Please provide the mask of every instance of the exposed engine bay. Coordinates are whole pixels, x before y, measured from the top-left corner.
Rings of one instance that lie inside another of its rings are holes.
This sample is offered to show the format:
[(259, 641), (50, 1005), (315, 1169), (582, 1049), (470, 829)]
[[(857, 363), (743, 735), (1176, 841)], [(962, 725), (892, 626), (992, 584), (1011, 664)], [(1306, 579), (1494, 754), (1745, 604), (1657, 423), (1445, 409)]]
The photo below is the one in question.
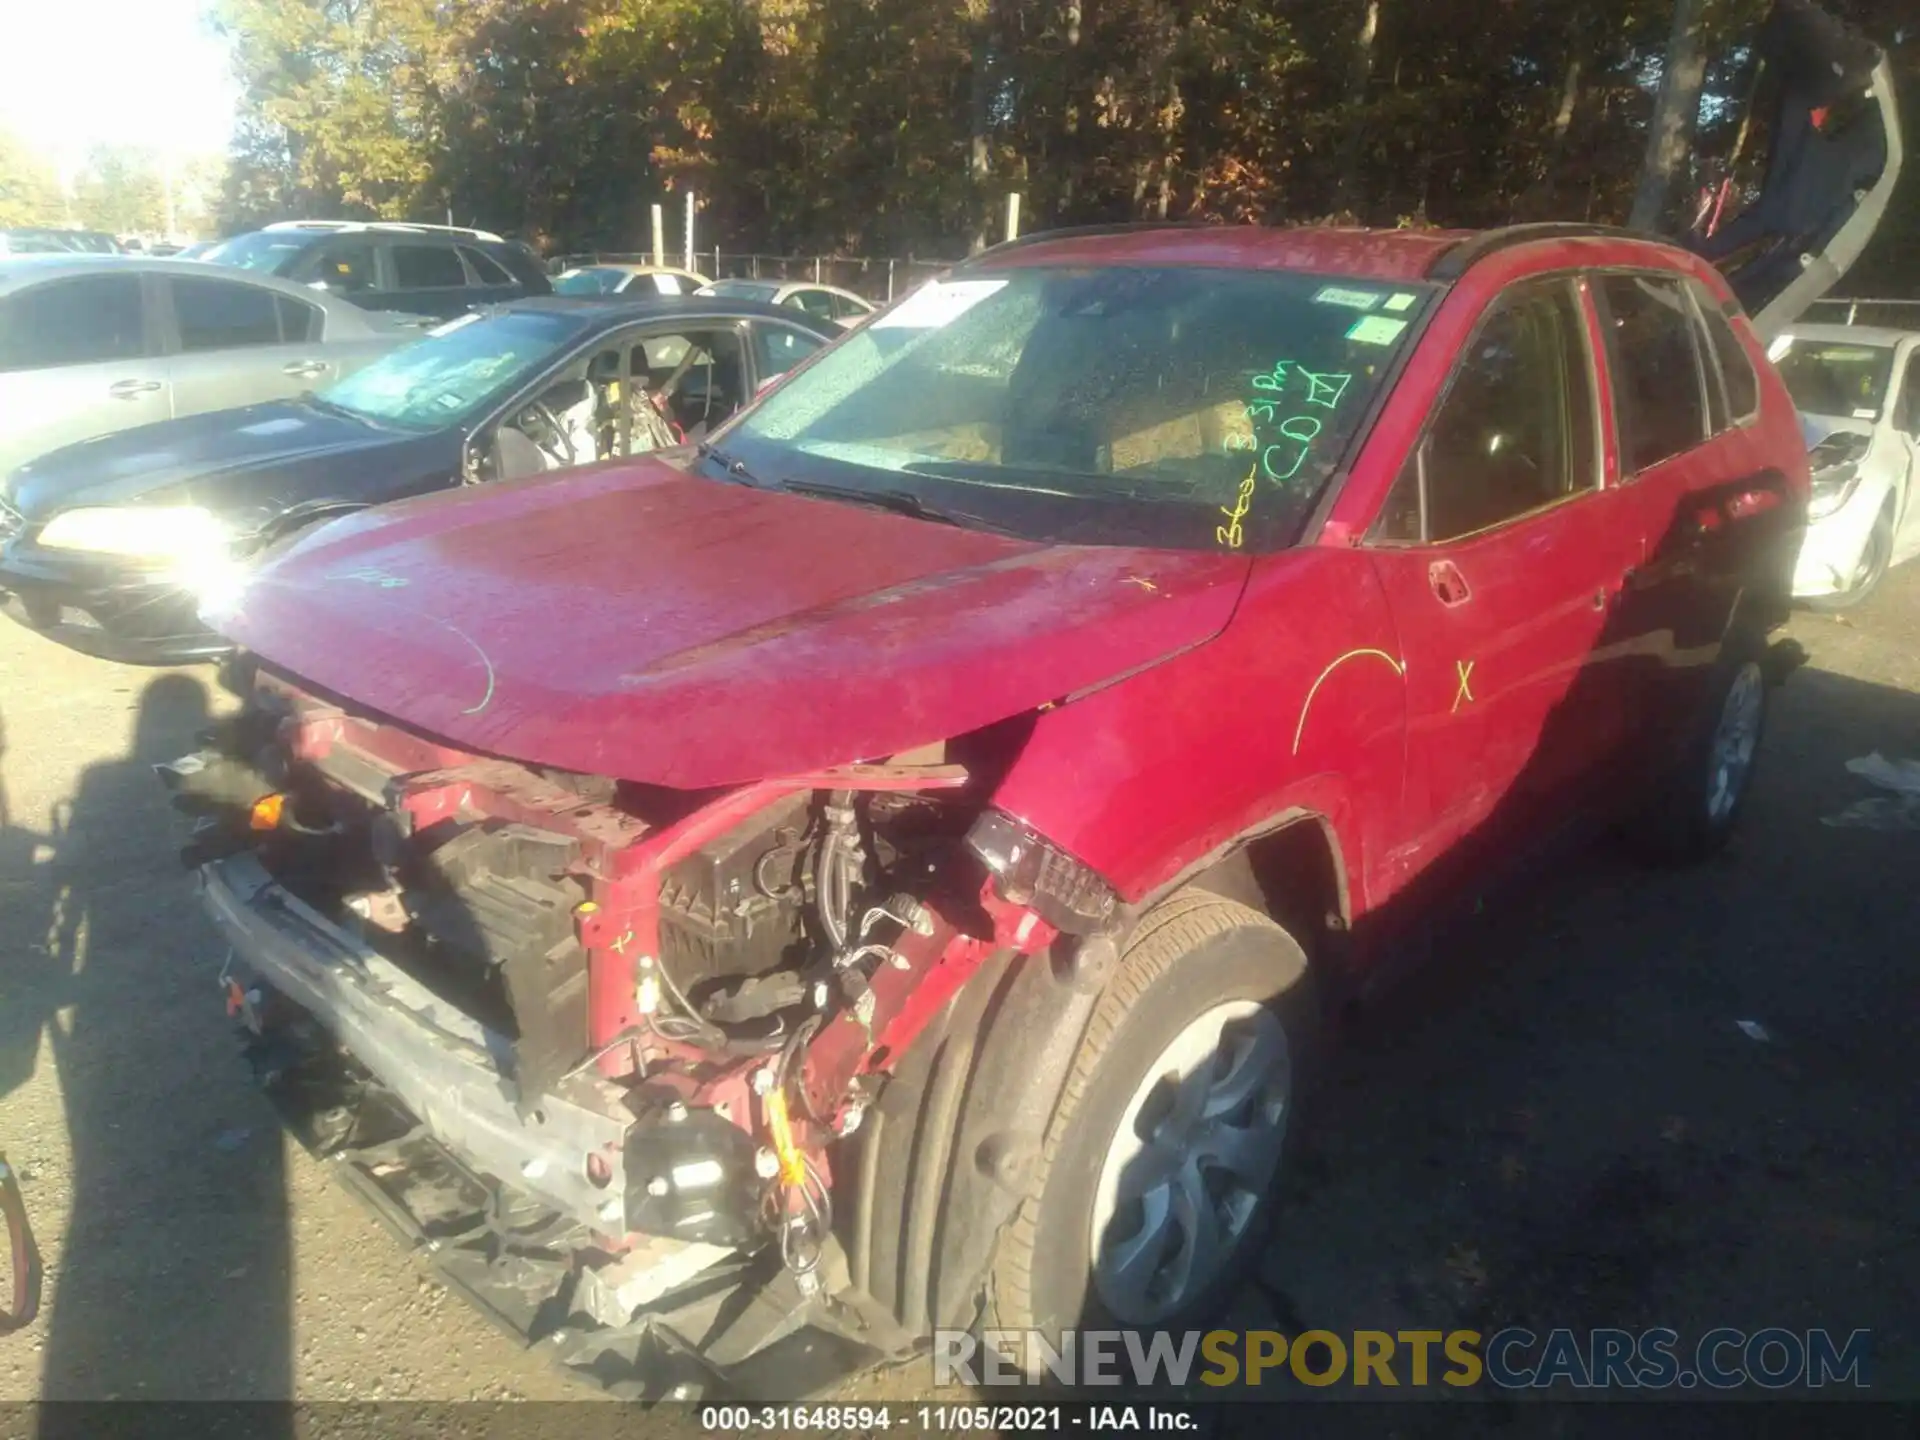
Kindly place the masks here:
[[(996, 730), (882, 762), (700, 795), (542, 770), (462, 753), (350, 714), (265, 673), (250, 706), (160, 773), (197, 826), (184, 856), (235, 951), (224, 980), (230, 1010), (247, 1026), (261, 1079), (287, 1090), (318, 1049), (359, 1076), (320, 1106), (329, 1143), (370, 1154), (369, 1174), (406, 1169), (395, 1148), (429, 1136), (489, 1214), (489, 1252), (531, 1234), (565, 1259), (549, 1314), (626, 1325), (666, 1242), (674, 1267), (705, 1272), (728, 1256), (761, 1262), (805, 1298), (821, 1294), (835, 1227), (836, 1159), (913, 1038), (991, 953), (1039, 953), (1064, 933), (1095, 936), (1113, 920), (1118, 901), (1102, 880), (984, 803), (974, 775), (992, 773), (1015, 738)], [(439, 1224), (412, 1206), (419, 1236)]]

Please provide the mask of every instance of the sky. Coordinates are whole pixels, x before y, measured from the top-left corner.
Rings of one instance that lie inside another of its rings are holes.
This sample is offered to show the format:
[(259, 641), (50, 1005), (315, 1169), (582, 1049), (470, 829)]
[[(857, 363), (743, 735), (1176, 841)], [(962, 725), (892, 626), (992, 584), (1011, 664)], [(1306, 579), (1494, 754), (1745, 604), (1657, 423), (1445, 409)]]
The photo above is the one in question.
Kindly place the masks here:
[(238, 91), (229, 71), (227, 46), (202, 19), (205, 0), (0, 0), (0, 126), (58, 166), (75, 167), (91, 145), (104, 144), (140, 146), (181, 157), (225, 152)]

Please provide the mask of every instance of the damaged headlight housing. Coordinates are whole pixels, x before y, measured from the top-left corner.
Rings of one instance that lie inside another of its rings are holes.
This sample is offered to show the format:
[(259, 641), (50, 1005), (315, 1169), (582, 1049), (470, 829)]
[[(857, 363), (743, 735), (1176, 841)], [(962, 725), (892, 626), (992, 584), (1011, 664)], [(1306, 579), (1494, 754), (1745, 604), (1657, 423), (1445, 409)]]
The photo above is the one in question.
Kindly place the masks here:
[(1816, 522), (1836, 513), (1848, 503), (1859, 486), (1862, 464), (1871, 445), (1871, 438), (1847, 431), (1827, 437), (1809, 454), (1813, 472), (1808, 519)]
[(1117, 910), (1118, 896), (1098, 873), (1001, 811), (987, 810), (970, 829), (966, 843), (997, 879), (1000, 894), (1011, 903), (1026, 905), (1055, 928), (1067, 934), (1084, 935), (1099, 931)]

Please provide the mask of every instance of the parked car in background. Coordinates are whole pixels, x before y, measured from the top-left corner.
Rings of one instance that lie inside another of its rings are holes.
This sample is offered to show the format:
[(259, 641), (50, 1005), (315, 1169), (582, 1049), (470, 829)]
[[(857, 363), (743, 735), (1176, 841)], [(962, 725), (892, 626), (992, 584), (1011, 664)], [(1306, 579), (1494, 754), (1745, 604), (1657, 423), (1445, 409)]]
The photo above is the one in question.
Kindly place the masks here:
[(550, 293), (552, 285), (538, 256), (528, 247), (482, 230), (414, 224), (329, 221), (288, 221), (224, 241), (198, 258), (284, 278), (335, 294), (369, 309), (402, 311), (450, 319), (477, 306)]
[(1777, 339), (1769, 351), (1802, 417), (1814, 471), (1809, 530), (1796, 573), (1795, 593), (1819, 609), (1845, 609), (1858, 603), (1875, 590), (1891, 566), (1920, 554), (1920, 509), (1913, 501), (1920, 484), (1920, 332), (1843, 325), (1796, 325)]
[(713, 281), (697, 293), (748, 300), (796, 308), (849, 330), (878, 309), (874, 304), (851, 292), (834, 287), (805, 282), (737, 278)]
[(689, 270), (640, 264), (607, 263), (567, 269), (553, 280), (554, 293), (575, 296), (620, 295), (636, 298), (652, 294), (673, 295), (697, 293), (710, 282), (705, 277)]
[(69, 254), (0, 258), (0, 475), (43, 452), (94, 436), (294, 394), (339, 380), (409, 337), (411, 333), (338, 299), (273, 278), (219, 272), (193, 262)]
[[(1033, 1329), (1203, 1330), (1252, 1263), (1327, 1021), (1384, 981), (1445, 908), (1472, 902), (1570, 825), (1627, 821), (1652, 854), (1696, 860), (1727, 841), (1752, 775), (1810, 480), (1794, 408), (1722, 276), (1678, 248), (1575, 226), (1468, 234), (1215, 227), (1069, 231), (990, 251), (911, 295), (798, 370), (700, 450), (416, 503), (303, 536), (208, 613), (260, 666), (259, 691), (226, 742), (171, 772), (203, 831), (201, 881), (247, 1019), (290, 1078), (281, 1094), (332, 1104), (336, 1042), (369, 1078), (316, 1135), (404, 1212), (417, 1174), (502, 1176), (498, 1200), (555, 1217), (546, 1254), (485, 1272), (516, 1324), (570, 1311), (555, 1353), (582, 1370), (676, 1383), (675, 1354), (731, 1365), (752, 1348), (710, 1316), (767, 1312), (767, 1344), (816, 1315), (865, 1315), (902, 1350), (937, 1327)], [(844, 1306), (805, 1308), (810, 1281)]]
[(123, 248), (112, 236), (97, 232), (49, 227), (13, 227), (0, 231), (0, 256), (11, 255), (64, 253), (103, 254), (123, 253)]
[(322, 519), (426, 491), (537, 474), (701, 439), (764, 385), (839, 336), (837, 328), (806, 315), (747, 302), (692, 297), (588, 301), (548, 297), (518, 301), (449, 322), (315, 394), (131, 430), (63, 449), (13, 472), (1, 486), (0, 589), (11, 617), (84, 651), (122, 660), (164, 662), (204, 657), (228, 648), (195, 618), (207, 589), (225, 584), (265, 546)]
[(185, 260), (194, 260), (203, 259), (223, 242), (217, 241), (203, 241), (190, 244), (179, 250), (173, 258)]

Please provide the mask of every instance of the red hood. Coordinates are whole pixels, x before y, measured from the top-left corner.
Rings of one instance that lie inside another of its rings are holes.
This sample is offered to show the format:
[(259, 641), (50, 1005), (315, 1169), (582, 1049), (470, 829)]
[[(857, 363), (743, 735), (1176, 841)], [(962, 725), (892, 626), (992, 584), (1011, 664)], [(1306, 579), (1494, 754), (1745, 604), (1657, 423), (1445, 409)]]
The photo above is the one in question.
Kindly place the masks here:
[(239, 599), (206, 615), (215, 628), (277, 666), (382, 715), (462, 747), (558, 768), (691, 789), (727, 785), (901, 752), (984, 725), (1154, 662), (1216, 635), (1233, 612), (1248, 568), (1244, 556), (1135, 549), (1045, 546), (824, 501), (699, 479), (657, 460), (437, 496), (382, 508), (323, 527), (262, 567)]

